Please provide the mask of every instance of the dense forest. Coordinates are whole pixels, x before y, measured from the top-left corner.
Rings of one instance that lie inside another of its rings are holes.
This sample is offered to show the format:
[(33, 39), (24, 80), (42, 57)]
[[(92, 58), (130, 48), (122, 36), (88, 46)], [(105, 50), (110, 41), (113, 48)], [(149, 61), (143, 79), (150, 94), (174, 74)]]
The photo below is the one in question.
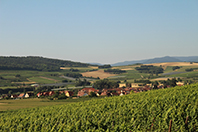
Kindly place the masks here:
[(21, 57), (17, 57), (9, 56), (11, 57), (0, 56), (0, 70), (30, 70), (47, 71), (59, 71), (61, 66), (62, 67), (66, 66), (68, 67), (72, 66), (73, 67), (86, 67), (90, 65), (91, 64), (88, 64), (77, 62), (68, 61), (64, 60), (52, 59), (40, 57), (34, 56)]
[(111, 68), (111, 65), (107, 64), (105, 65), (99, 66), (97, 67), (102, 69), (103, 68)]

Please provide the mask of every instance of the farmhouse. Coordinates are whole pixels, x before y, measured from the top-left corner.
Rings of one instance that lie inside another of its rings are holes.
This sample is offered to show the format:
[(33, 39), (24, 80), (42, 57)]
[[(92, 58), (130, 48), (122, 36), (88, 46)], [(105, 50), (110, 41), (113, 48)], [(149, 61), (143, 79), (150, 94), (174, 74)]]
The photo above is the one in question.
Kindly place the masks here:
[(97, 90), (93, 88), (85, 88), (81, 90), (80, 90), (77, 95), (78, 96), (86, 96), (90, 94), (92, 92), (96, 93), (100, 90)]

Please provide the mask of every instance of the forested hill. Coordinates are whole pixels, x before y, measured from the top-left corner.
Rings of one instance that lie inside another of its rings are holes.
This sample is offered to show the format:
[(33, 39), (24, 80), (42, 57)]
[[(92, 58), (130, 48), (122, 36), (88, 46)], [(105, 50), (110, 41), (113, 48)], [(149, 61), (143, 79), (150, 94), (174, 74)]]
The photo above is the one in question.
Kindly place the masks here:
[(63, 60), (54, 59), (39, 57), (35, 56), (19, 57), (9, 56), (11, 57), (0, 56), (0, 70), (30, 70), (47, 71), (56, 71), (60, 70), (60, 67), (63, 66), (83, 67), (86, 67), (90, 65), (90, 64), (81, 63), (79, 62), (75, 62)]

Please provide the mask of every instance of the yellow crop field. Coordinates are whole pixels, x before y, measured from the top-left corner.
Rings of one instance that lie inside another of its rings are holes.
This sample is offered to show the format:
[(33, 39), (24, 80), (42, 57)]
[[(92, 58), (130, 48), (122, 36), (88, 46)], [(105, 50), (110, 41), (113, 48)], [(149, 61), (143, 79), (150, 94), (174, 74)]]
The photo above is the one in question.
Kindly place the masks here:
[(111, 76), (115, 76), (118, 74), (112, 74), (104, 72), (104, 70), (97, 70), (99, 71), (94, 71), (81, 73), (83, 76), (88, 77), (93, 77), (95, 78), (100, 77), (98, 78), (103, 79)]
[(198, 63), (192, 63), (192, 64), (189, 62), (167, 62), (163, 63), (155, 63), (149, 64), (147, 65), (160, 66), (160, 65), (163, 66), (198, 66)]

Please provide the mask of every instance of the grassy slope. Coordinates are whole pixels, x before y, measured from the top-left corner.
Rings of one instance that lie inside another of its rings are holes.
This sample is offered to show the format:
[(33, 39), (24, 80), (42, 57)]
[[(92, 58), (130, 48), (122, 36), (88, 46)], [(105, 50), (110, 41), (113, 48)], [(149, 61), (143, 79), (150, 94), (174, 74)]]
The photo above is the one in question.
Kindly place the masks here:
[[(0, 130), (5, 131), (73, 131), (84, 131), (88, 130), (93, 131), (168, 131), (169, 123), (170, 119), (173, 122), (172, 127), (172, 131), (194, 131), (198, 130), (198, 88), (198, 84), (192, 84), (194, 85), (166, 89), (156, 90), (141, 93), (137, 94), (128, 95), (120, 97), (114, 97), (106, 98), (98, 100), (94, 100), (58, 106), (42, 107), (12, 111), (5, 112), (0, 114)], [(187, 116), (189, 117), (188, 121), (188, 125), (185, 126), (185, 121)]]
[[(63, 74), (64, 71), (58, 72), (49, 72), (37, 71), (21, 70), (12, 70), (6, 71), (0, 70), (0, 76), (8, 80), (2, 80), (2, 83), (6, 83), (6, 81), (8, 86), (12, 84), (11, 78), (12, 79), (16, 79), (16, 77), (14, 77), (18, 74), (22, 76), (21, 77), (25, 79), (25, 80), (20, 83), (26, 82), (30, 82), (43, 83), (41, 84), (46, 83), (50, 83), (61, 82), (63, 79), (57, 76), (52, 76), (49, 74), (56, 74), (60, 75)], [(50, 78), (55, 80), (43, 79), (45, 78), (40, 78), (41, 75), (41, 77), (45, 77)], [(56, 80), (58, 81), (55, 81)]]
[[(25, 99), (9, 100), (0, 100), (0, 111), (16, 110), (20, 109), (36, 107), (47, 106), (58, 105), (62, 104), (66, 104), (74, 102), (78, 102), (85, 101), (93, 99), (94, 98), (85, 98), (73, 99), (55, 100), (41, 99), (35, 98), (31, 98), (29, 99)], [(96, 98), (99, 99), (101, 98)]]

